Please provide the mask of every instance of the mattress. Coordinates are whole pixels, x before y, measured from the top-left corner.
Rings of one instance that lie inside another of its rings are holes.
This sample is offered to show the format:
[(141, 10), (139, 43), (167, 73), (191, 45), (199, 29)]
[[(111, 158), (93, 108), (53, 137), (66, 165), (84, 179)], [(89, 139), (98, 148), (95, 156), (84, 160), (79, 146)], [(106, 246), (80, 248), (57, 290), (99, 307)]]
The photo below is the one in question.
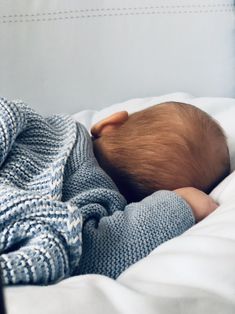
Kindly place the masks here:
[(209, 313), (218, 314), (235, 313), (235, 171), (235, 99), (229, 98), (197, 98), (185, 93), (177, 93), (158, 97), (134, 99), (107, 107), (99, 111), (87, 110), (77, 113), (74, 118), (80, 121), (89, 129), (92, 124), (114, 112), (121, 110), (126, 110), (130, 113), (137, 111), (155, 104), (170, 100), (180, 101), (198, 106), (213, 116), (223, 127), (227, 136), (231, 159), (232, 171), (230, 175), (213, 190), (211, 194), (220, 205), (213, 213), (180, 236), (169, 241), (159, 246), (146, 257), (130, 267), (115, 280), (99, 275), (86, 275), (72, 277), (54, 285), (46, 286), (18, 286), (5, 288), (5, 295), (8, 314), (65, 313), (103, 313), (146, 313), (177, 314)]

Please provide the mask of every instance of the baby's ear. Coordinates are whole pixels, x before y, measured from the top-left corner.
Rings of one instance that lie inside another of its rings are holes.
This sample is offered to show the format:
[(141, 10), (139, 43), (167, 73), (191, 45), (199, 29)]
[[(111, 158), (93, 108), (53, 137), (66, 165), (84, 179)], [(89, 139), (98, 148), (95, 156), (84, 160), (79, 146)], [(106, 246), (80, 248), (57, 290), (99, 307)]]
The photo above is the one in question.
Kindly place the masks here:
[(93, 137), (97, 138), (103, 135), (108, 133), (108, 132), (112, 131), (120, 126), (125, 122), (128, 120), (128, 112), (126, 111), (121, 111), (116, 113), (115, 113), (97, 123), (91, 128), (91, 133), (93, 136)]

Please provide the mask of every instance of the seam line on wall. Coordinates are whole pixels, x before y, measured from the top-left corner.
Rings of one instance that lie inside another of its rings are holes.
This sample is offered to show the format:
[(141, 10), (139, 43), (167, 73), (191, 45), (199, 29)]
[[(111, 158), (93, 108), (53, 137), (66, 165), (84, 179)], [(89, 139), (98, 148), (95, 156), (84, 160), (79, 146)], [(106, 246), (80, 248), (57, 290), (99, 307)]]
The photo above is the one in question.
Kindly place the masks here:
[[(30, 14), (26, 14), (4, 15), (0, 16), (0, 23), (15, 23), (49, 21), (76, 19), (107, 17), (124, 16), (143, 15), (180, 14), (192, 14), (215, 13), (220, 13), (235, 12), (235, 6), (226, 4), (228, 5), (223, 5), (223, 7), (229, 7), (226, 9), (206, 9), (210, 6), (203, 6), (204, 9), (180, 10), (152, 10), (158, 7), (150, 7), (132, 8), (129, 11), (129, 8), (122, 8), (90, 9), (65, 11), (49, 12)], [(183, 8), (185, 6), (173, 6), (178, 8), (179, 7)], [(82, 14), (84, 12), (90, 12), (89, 14)], [(109, 12), (114, 11), (113, 13), (104, 13), (102, 12)], [(93, 14), (92, 12), (99, 12), (103, 13), (96, 13)], [(130, 11), (132, 10), (139, 10), (139, 12), (135, 11)], [(147, 9), (150, 11), (143, 11)], [(75, 15), (80, 12), (81, 14)], [(214, 8), (217, 5), (213, 5)], [(189, 6), (192, 7), (197, 7), (195, 6)], [(120, 12), (122, 10), (125, 12)], [(128, 10), (128, 12), (124, 11)], [(166, 6), (163, 7), (166, 8)]]
[(201, 4), (191, 5), (165, 5), (157, 6), (131, 7), (127, 7), (107, 8), (99, 8), (79, 9), (72, 10), (54, 11), (31, 14), (24, 14), (4, 15), (0, 16), (0, 18), (17, 17), (22, 17), (35, 16), (46, 15), (63, 14), (74, 13), (78, 12), (101, 11), (109, 11), (130, 10), (145, 10), (156, 9), (160, 9), (191, 8), (207, 8), (228, 7), (233, 8), (234, 4), (221, 3), (219, 4), (209, 4), (205, 5)]

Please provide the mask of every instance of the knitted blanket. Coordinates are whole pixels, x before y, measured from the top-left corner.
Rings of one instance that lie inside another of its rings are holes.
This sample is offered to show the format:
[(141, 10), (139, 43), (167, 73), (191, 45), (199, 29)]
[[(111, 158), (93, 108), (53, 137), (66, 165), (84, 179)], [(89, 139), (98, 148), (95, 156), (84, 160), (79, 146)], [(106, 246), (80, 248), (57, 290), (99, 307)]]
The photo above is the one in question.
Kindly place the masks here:
[(24, 104), (15, 102), (9, 102), (1, 97), (0, 102), (0, 164), (1, 168), (0, 175), (0, 252), (3, 253), (0, 258), (3, 280), (5, 284), (22, 283), (39, 283), (43, 284), (56, 281), (69, 276), (78, 264), (81, 253), (81, 215), (77, 207), (72, 205), (68, 202), (61, 202), (62, 192), (62, 184), (64, 176), (64, 169), (68, 158), (77, 138), (77, 127), (75, 122), (68, 116), (57, 115), (44, 119)]
[(128, 267), (147, 255), (160, 244), (182, 233), (193, 225), (195, 221), (191, 209), (187, 203), (175, 193), (170, 191), (159, 191), (137, 203), (128, 204), (111, 179), (100, 167), (94, 155), (92, 141), (85, 127), (68, 116), (60, 115), (43, 118), (21, 102), (9, 102), (1, 97), (0, 105), (0, 262), (4, 284), (47, 284), (56, 282), (71, 275), (94, 273), (116, 278)]

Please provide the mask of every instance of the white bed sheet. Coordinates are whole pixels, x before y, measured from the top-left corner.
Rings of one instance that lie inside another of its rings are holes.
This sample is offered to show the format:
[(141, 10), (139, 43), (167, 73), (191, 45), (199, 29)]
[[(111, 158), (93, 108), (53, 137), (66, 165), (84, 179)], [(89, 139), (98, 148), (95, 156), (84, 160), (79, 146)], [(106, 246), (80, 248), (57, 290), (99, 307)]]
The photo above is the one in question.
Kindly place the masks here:
[[(89, 275), (73, 277), (51, 286), (43, 287), (34, 286), (16, 287), (9, 287), (5, 289), (8, 314), (65, 313), (103, 313), (141, 313), (182, 314), (207, 313), (220, 314), (235, 313), (235, 171), (211, 192), (213, 196), (221, 205), (218, 209), (205, 219), (180, 236), (165, 243), (157, 248), (148, 256), (129, 268), (115, 281), (106, 277), (97, 275)], [(83, 111), (74, 116), (88, 127), (95, 122), (113, 112), (125, 109), (132, 112), (166, 100), (173, 100), (182, 101), (196, 105), (213, 115), (221, 124), (227, 133), (233, 171), (235, 167), (235, 99), (213, 98), (196, 98), (184, 93), (178, 93), (154, 98), (142, 99), (135, 99), (124, 103), (111, 106), (100, 111)]]

